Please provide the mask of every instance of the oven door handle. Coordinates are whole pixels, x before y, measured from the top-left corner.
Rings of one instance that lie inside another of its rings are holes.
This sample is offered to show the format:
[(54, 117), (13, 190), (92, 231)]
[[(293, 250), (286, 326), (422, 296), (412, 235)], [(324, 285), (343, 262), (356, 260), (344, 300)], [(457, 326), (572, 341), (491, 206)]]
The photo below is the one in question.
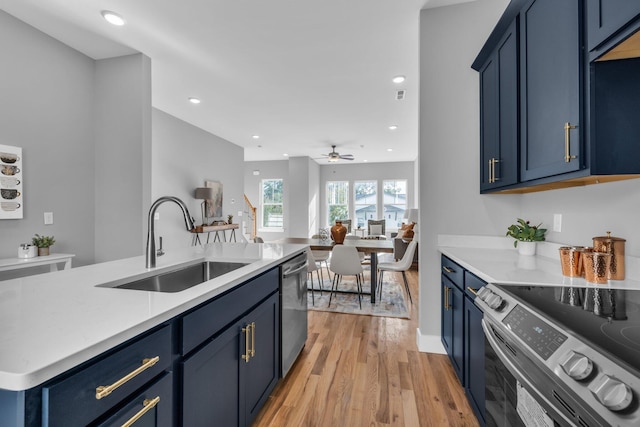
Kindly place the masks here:
[(488, 323), (483, 317), (481, 324), (486, 338), (500, 360), (514, 376), (518, 381), (526, 385), (529, 390), (534, 392), (536, 400), (542, 400), (550, 408), (554, 408), (554, 412), (564, 420), (568, 425), (572, 425), (575, 423), (568, 419), (546, 398), (538, 393), (536, 387), (525, 377), (520, 372), (520, 371), (507, 356), (500, 347), (488, 325)]

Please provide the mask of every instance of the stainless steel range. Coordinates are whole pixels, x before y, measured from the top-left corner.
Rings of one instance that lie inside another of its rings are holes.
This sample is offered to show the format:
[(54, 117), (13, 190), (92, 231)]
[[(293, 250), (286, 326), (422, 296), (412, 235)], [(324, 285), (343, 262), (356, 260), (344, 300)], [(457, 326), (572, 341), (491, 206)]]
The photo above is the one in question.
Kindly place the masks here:
[(485, 332), (486, 406), (487, 425), (510, 426), (524, 425), (529, 426), (640, 426), (640, 290), (624, 290), (594, 285), (587, 287), (527, 286), (505, 286), (490, 284), (478, 292), (475, 302), (484, 312), (483, 327)]

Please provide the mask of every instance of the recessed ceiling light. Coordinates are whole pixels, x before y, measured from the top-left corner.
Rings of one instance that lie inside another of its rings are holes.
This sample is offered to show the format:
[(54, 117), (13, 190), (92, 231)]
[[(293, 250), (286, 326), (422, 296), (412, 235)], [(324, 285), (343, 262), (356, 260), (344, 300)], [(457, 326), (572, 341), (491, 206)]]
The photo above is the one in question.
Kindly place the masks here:
[(401, 83), (405, 81), (405, 76), (401, 75), (400, 75), (393, 77), (392, 81), (397, 84)]
[(200, 104), (201, 102), (201, 100), (197, 98), (193, 97), (190, 97), (189, 100), (192, 104)]
[(392, 152), (394, 150), (392, 148), (388, 148), (387, 150), (388, 152)]
[(365, 159), (364, 161), (363, 159), (363, 162), (367, 162), (369, 161)]
[(101, 12), (101, 14), (106, 21), (113, 25), (117, 26), (121, 26), (125, 25), (126, 22), (124, 18), (120, 15), (114, 12), (105, 10)]
[(393, 130), (395, 130), (399, 127), (396, 125), (392, 125), (388, 127), (390, 128), (388, 129)]
[(284, 153), (283, 156), (287, 157), (290, 156), (286, 153)]
[(261, 137), (258, 135), (253, 135), (252, 138), (254, 139), (258, 139)]

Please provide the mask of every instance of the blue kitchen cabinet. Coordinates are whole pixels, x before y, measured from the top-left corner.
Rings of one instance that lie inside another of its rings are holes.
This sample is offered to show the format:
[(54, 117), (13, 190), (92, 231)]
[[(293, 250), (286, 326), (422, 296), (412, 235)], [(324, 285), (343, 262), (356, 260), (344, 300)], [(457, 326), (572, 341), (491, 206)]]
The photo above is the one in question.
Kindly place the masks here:
[(578, 0), (533, 0), (524, 6), (520, 14), (521, 41), (520, 45), (521, 95), (520, 180), (527, 181), (577, 171), (586, 164), (581, 135), (585, 134), (582, 128), (582, 48), (581, 25), (582, 3)]
[(442, 287), (441, 339), (452, 363), (454, 370), (464, 386), (464, 372), (463, 368), (464, 358), (463, 318), (464, 314), (463, 277), (463, 268), (444, 256), (442, 258), (442, 273), (441, 277)]
[(252, 422), (278, 380), (278, 357), (279, 295), (275, 293), (239, 320), (232, 324), (204, 346), (185, 359), (182, 365), (182, 391), (181, 425), (190, 427), (219, 425), (224, 426), (247, 426)]
[(591, 51), (597, 48), (602, 44), (621, 30), (632, 21), (640, 16), (640, 1), (636, 0), (587, 0), (587, 30), (588, 50)]
[(464, 361), (465, 393), (469, 402), (481, 425), (485, 424), (485, 375), (484, 362), (485, 354), (484, 347), (485, 343), (484, 332), (482, 328), (482, 311), (474, 304), (475, 292), (487, 283), (465, 270), (465, 284), (466, 288), (464, 302)]
[(481, 191), (487, 191), (518, 183), (518, 125), (519, 121), (518, 112), (518, 81), (518, 21), (514, 20), (505, 33), (492, 54), (479, 71), (480, 79), (481, 118), (480, 183)]

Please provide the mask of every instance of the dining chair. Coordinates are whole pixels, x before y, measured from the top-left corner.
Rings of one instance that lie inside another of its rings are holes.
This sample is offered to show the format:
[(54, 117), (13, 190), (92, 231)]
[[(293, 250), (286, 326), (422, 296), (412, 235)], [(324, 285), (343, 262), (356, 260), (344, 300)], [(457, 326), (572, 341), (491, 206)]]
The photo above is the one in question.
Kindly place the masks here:
[(320, 291), (322, 296), (322, 282), (320, 278), (319, 270), (322, 270), (318, 265), (317, 260), (315, 260), (313, 253), (308, 246), (306, 250), (307, 256), (307, 268), (308, 276), (311, 280), (311, 284), (312, 304), (315, 305), (314, 283), (313, 278), (313, 272), (315, 271), (318, 281), (320, 285)]
[(385, 226), (386, 222), (384, 219), (380, 220), (375, 220), (369, 219), (367, 222), (367, 234), (370, 236), (385, 236)]
[(383, 281), (383, 271), (397, 272), (401, 272), (403, 277), (405, 288), (410, 301), (412, 304), (412, 299), (406, 275), (406, 271), (411, 267), (416, 249), (417, 245), (417, 240), (412, 240), (409, 244), (402, 258), (397, 262), (387, 262), (379, 263), (377, 267), (378, 271), (378, 297), (380, 301), (382, 293)]
[[(323, 262), (329, 279), (331, 279), (328, 263), (331, 255), (331, 251), (327, 250), (312, 250), (312, 252), (316, 262), (322, 267)], [(313, 239), (320, 239), (321, 237), (318, 233), (312, 236)], [(323, 279), (323, 273), (321, 268), (320, 273)], [(321, 288), (323, 283), (321, 282)]]
[(334, 274), (332, 282), (332, 287), (328, 306), (330, 307), (333, 295), (337, 290), (343, 276), (346, 275), (350, 276), (352, 275), (356, 277), (356, 282), (358, 297), (360, 308), (362, 308), (361, 297), (362, 292), (363, 270), (358, 253), (357, 249), (351, 246), (337, 245), (332, 249), (332, 261), (330, 265), (330, 269)]
[[(345, 235), (345, 240), (360, 240), (360, 237), (353, 235), (347, 235), (346, 237)], [(365, 253), (363, 252), (358, 251), (358, 254), (360, 258), (361, 263), (364, 262), (365, 258)]]

